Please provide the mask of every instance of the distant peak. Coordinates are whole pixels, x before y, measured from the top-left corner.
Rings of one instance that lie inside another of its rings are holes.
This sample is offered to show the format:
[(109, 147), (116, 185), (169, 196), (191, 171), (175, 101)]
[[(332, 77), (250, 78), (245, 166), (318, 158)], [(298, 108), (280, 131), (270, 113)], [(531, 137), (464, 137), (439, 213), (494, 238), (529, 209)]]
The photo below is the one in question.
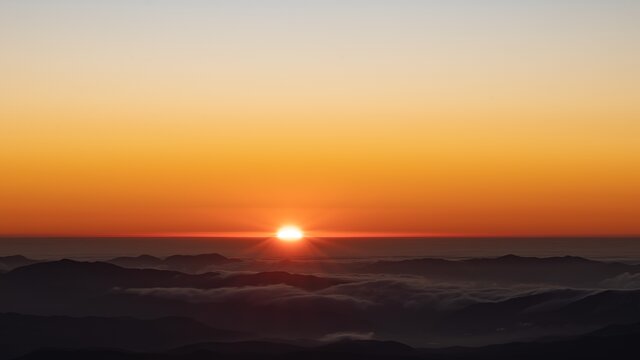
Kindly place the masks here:
[(165, 260), (183, 258), (213, 258), (224, 259), (228, 259), (228, 258), (220, 254), (216, 253), (208, 253), (210, 254), (205, 254), (185, 255), (173, 255), (166, 258)]
[(11, 255), (9, 256), (4, 256), (0, 257), (0, 261), (5, 260), (21, 260), (26, 261), (31, 260), (22, 255)]
[(24, 266), (13, 270), (13, 272), (23, 271), (42, 270), (44, 269), (49, 270), (69, 269), (70, 270), (87, 269), (110, 268), (119, 268), (118, 266), (104, 262), (84, 262), (65, 258), (57, 261), (42, 262)]
[(525, 259), (525, 257), (520, 256), (513, 254), (509, 254), (501, 256), (495, 259), (499, 260), (514, 260)]

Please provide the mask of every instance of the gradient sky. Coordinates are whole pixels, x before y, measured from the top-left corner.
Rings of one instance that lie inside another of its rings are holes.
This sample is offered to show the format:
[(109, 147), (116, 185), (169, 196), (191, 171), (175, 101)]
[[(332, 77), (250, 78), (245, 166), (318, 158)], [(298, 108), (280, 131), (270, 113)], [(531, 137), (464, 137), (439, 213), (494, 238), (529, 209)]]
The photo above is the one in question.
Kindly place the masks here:
[(0, 235), (230, 234), (269, 233), (282, 223), (294, 222), (316, 234), (446, 234), (451, 235), (640, 234), (640, 2), (636, 0), (439, 0), (307, 0), (151, 1), (129, 0), (9, 0), (0, 2)]

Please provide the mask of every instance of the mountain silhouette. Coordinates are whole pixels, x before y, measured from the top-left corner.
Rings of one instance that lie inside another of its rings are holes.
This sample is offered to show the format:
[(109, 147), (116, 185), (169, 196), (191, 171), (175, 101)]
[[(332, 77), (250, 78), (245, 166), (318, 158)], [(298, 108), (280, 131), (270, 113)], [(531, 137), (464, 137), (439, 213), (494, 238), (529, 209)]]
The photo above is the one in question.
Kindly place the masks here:
[(238, 259), (232, 259), (216, 253), (211, 254), (185, 255), (174, 255), (164, 258), (164, 259), (148, 255), (142, 255), (134, 257), (118, 257), (105, 261), (123, 267), (138, 268), (158, 268), (186, 272), (199, 272), (205, 270), (211, 266), (242, 262)]
[(211, 289), (227, 287), (261, 286), (281, 284), (308, 290), (316, 290), (344, 283), (344, 280), (325, 278), (309, 275), (292, 274), (285, 272), (239, 273), (223, 276), (218, 273), (190, 274), (173, 271), (150, 269), (130, 269), (103, 262), (82, 262), (64, 259), (57, 261), (39, 263), (21, 267), (0, 275), (0, 311), (61, 314), (64, 309), (83, 309), (95, 304), (106, 303), (100, 302), (100, 298), (116, 293), (121, 289), (183, 288), (198, 289)]
[(19, 267), (36, 263), (41, 261), (27, 258), (21, 255), (14, 255), (8, 256), (0, 257), (0, 271), (8, 271)]
[(640, 266), (613, 262), (604, 262), (571, 256), (542, 258), (532, 257), (522, 257), (511, 254), (496, 258), (479, 258), (463, 260), (449, 260), (432, 258), (414, 259), (395, 261), (380, 261), (353, 266), (355, 271), (368, 273), (408, 274), (426, 276), (446, 280), (485, 281), (504, 283), (540, 283), (586, 287), (599, 286), (603, 281), (625, 273), (632, 274), (640, 273)]

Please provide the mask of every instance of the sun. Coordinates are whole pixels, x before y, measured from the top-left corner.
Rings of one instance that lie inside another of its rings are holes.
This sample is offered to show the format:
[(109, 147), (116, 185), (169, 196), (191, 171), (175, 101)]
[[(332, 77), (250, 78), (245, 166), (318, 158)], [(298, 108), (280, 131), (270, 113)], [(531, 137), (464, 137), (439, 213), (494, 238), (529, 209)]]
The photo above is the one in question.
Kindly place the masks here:
[(277, 230), (276, 236), (279, 240), (289, 242), (294, 242), (299, 241), (305, 236), (302, 230), (296, 226), (288, 225), (282, 227)]

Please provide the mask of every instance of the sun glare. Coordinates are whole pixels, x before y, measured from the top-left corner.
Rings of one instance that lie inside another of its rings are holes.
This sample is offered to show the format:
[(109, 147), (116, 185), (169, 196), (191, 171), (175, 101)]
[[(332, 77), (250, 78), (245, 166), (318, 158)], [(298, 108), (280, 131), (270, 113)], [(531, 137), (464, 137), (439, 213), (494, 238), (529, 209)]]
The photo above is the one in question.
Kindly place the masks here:
[(300, 240), (304, 237), (304, 233), (301, 229), (295, 226), (284, 226), (277, 230), (276, 237), (280, 240), (290, 242), (295, 242)]

